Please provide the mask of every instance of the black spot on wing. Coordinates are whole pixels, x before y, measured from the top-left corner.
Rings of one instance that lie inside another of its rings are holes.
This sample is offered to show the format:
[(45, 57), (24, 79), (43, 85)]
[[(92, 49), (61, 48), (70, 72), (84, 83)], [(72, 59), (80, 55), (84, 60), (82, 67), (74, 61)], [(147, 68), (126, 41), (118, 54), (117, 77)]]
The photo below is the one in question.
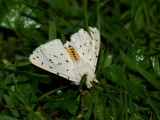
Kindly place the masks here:
[(52, 55), (56, 58), (58, 58), (58, 56), (54, 55)]
[(62, 63), (58, 63), (58, 65), (62, 65)]
[(54, 63), (53, 62), (50, 58), (49, 61), (50, 63)]

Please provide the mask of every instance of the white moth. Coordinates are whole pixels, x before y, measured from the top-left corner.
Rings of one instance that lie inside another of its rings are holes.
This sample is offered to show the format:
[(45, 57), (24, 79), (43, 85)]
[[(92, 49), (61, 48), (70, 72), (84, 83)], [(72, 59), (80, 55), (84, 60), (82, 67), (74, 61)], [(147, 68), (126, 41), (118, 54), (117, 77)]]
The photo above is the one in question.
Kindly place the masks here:
[(70, 43), (68, 40), (64, 45), (63, 45), (59, 38), (51, 41), (36, 48), (30, 56), (29, 59), (31, 63), (43, 69), (52, 73), (54, 73), (69, 80), (74, 82), (74, 84), (79, 85), (81, 79), (84, 74), (88, 75), (87, 76), (86, 84), (88, 88), (91, 88), (92, 86), (91, 82), (94, 81), (98, 82), (97, 81), (95, 74), (96, 65), (99, 52), (100, 42), (100, 35), (99, 31), (95, 28), (89, 27), (89, 32), (84, 31), (84, 29), (80, 29), (77, 33), (74, 33), (71, 37)]

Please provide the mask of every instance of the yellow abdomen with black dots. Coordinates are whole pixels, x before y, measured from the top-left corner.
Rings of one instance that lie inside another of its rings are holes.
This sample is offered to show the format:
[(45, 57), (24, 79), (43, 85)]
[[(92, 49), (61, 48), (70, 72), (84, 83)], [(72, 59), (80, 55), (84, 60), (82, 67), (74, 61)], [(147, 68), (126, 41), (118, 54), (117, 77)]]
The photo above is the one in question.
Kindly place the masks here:
[(70, 44), (69, 47), (66, 48), (67, 51), (72, 61), (78, 61), (80, 58), (74, 47), (73, 48)]

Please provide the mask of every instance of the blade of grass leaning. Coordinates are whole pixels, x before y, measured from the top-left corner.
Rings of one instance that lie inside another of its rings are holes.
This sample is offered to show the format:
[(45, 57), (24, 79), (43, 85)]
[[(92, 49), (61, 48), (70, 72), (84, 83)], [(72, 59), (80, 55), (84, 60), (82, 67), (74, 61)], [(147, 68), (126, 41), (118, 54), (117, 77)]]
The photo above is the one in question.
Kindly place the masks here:
[(7, 108), (8, 106), (10, 110), (13, 115), (13, 116), (17, 118), (17, 117), (21, 117), (20, 116), (17, 110), (16, 111), (16, 107), (11, 97), (5, 94), (3, 96), (7, 104)]
[(50, 21), (49, 22), (49, 40), (52, 40), (56, 38), (56, 26), (54, 22)]
[(83, 2), (84, 14), (86, 26), (88, 27), (88, 20), (87, 7), (88, 4), (87, 3), (88, 1), (87, 0), (83, 0)]
[(11, 72), (14, 73), (25, 76), (26, 77), (34, 78), (38, 80), (40, 82), (46, 83), (50, 83), (51, 82), (51, 78), (47, 75), (36, 74), (34, 73), (23, 71), (13, 69), (4, 67), (2, 66), (0, 66), (0, 70), (5, 71)]
[(27, 102), (20, 96), (15, 92), (10, 89), (9, 87), (2, 83), (0, 83), (0, 89), (3, 89), (11, 93), (12, 95), (13, 93), (13, 97), (14, 96), (25, 105), (27, 105)]
[(159, 104), (155, 104), (157, 103), (155, 102), (150, 98), (148, 96), (147, 100), (150, 104), (150, 105), (155, 112), (157, 116), (158, 119), (160, 120), (160, 111), (159, 108), (160, 110)]
[(160, 90), (160, 82), (151, 74), (144, 69), (138, 64), (133, 60), (126, 55), (121, 51), (120, 53), (123, 60), (127, 63), (128, 67), (132, 67), (133, 69), (137, 71), (150, 83), (157, 89)]

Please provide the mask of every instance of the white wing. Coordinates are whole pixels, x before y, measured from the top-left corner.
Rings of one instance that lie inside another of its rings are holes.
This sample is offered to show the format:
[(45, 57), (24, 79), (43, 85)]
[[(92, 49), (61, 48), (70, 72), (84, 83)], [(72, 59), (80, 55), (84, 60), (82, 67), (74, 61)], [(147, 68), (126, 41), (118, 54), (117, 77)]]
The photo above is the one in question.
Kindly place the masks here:
[(100, 36), (99, 31), (95, 28), (89, 27), (89, 32), (91, 33), (89, 33), (85, 31), (83, 30), (85, 29), (81, 29), (76, 33), (71, 36), (71, 42), (74, 46), (79, 55), (83, 60), (84, 62), (89, 63), (92, 67), (95, 72), (97, 61), (97, 60), (99, 52), (100, 40)]
[(39, 67), (52, 73), (54, 73), (67, 79), (73, 81), (78, 85), (81, 78), (76, 71), (76, 69), (70, 57), (67, 52), (62, 43), (59, 39), (56, 39), (40, 46), (33, 51), (33, 54), (30, 55), (30, 62)]

